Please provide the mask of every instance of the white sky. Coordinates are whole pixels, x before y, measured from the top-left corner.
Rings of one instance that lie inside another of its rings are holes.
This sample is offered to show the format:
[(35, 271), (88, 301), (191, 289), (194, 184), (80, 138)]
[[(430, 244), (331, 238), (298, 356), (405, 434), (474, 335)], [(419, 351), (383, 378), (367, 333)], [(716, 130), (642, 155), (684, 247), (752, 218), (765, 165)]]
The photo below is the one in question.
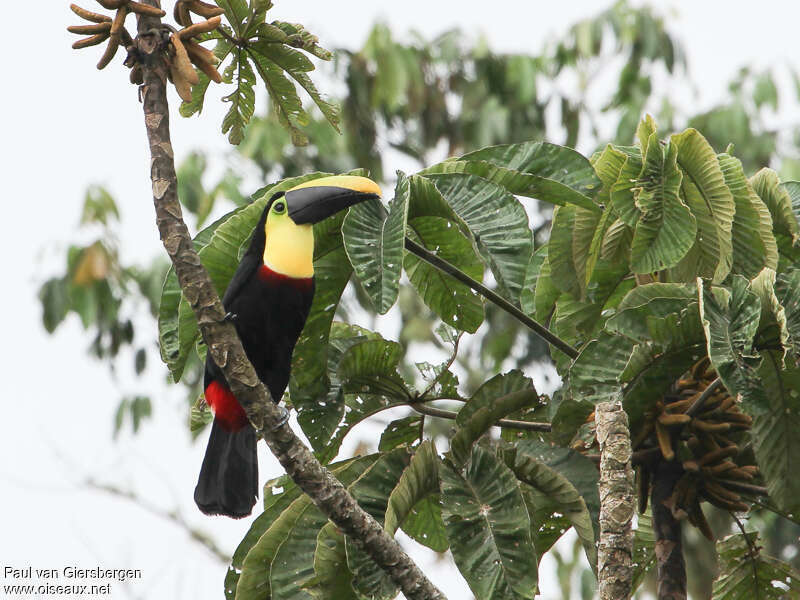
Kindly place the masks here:
[[(126, 259), (145, 261), (160, 250), (149, 188), (149, 159), (136, 92), (118, 61), (101, 73), (94, 68), (101, 52), (96, 48), (73, 53), (69, 47), (75, 38), (64, 29), (77, 21), (63, 0), (8, 28), (2, 41), (6, 68), (0, 104), (5, 141), (0, 171), (6, 183), (6, 222), (0, 244), (3, 260), (5, 340), (0, 349), (4, 373), (0, 444), (0, 585), (13, 582), (1, 579), (3, 565), (63, 568), (67, 565), (142, 568), (145, 578), (128, 586), (114, 585), (112, 598), (220, 598), (225, 568), (176, 527), (130, 503), (81, 487), (87, 477), (134, 491), (165, 511), (177, 507), (188, 522), (213, 536), (223, 549), (231, 552), (248, 527), (248, 522), (205, 518), (195, 509), (191, 496), (205, 441), (191, 446), (184, 422), (187, 413), (179, 395), (166, 389), (154, 408), (156, 415), (136, 437), (124, 433), (116, 443), (111, 441), (112, 417), (120, 391), (137, 391), (124, 375), (115, 383), (105, 365), (89, 359), (84, 351), (89, 342), (73, 318), (52, 337), (43, 332), (36, 292), (42, 281), (63, 267), (55, 258), (73, 237), (86, 185), (93, 182), (105, 184), (116, 197), (123, 213), (122, 243)], [(549, 2), (498, 0), (489, 3), (472, 0), (382, 2), (277, 0), (272, 17), (304, 23), (328, 47), (360, 47), (372, 23), (383, 18), (398, 34), (414, 28), (429, 36), (457, 26), (470, 33), (484, 32), (495, 50), (538, 51), (542, 41), (564, 31), (571, 23), (611, 5), (610, 1)], [(743, 2), (675, 0), (661, 3), (662, 10), (676, 10), (673, 29), (686, 45), (693, 80), (699, 83), (700, 98), (688, 98), (696, 106), (707, 106), (725, 97), (725, 85), (741, 65), (797, 65), (796, 23), (800, 22), (800, 3), (784, 1)], [(215, 170), (228, 144), (218, 132), (223, 107), (209, 97), (205, 118), (185, 120), (173, 112), (173, 142), (178, 163), (192, 149), (202, 148), (216, 158)], [(466, 588), (451, 571), (437, 570), (433, 578), (454, 599), (468, 597)], [(150, 365), (152, 389), (163, 390), (161, 365)], [(279, 473), (272, 458), (265, 460), (261, 478)], [(549, 598), (561, 598), (557, 589), (546, 580), (541, 583)], [(36, 34), (22, 31), (35, 21)]]

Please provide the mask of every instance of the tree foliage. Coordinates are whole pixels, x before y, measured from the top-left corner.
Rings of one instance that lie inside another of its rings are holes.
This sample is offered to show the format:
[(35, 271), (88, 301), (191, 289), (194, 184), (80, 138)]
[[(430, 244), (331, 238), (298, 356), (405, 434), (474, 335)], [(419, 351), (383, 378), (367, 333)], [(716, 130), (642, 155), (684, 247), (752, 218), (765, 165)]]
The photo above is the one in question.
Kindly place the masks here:
[[(770, 76), (757, 73), (750, 103), (748, 72), (734, 82), (735, 104), (693, 118), (694, 127), (667, 135), (642, 111), (653, 95), (648, 72), (660, 65), (672, 73), (682, 62), (682, 52), (657, 15), (620, 4), (592, 20), (582, 21), (539, 55), (498, 55), (452, 31), (433, 40), (400, 44), (386, 26), (376, 26), (362, 50), (342, 51), (336, 69), (349, 85), (342, 112), (343, 137), (334, 136), (321, 126), (339, 118), (306, 77), (312, 65), (296, 47), (326, 59), (315, 38), (296, 25), (264, 21), (270, 2), (221, 2), (229, 24), (213, 34), (226, 81), (235, 85), (223, 129), (271, 183), (248, 197), (229, 176), (207, 193), (201, 181), (203, 157), (193, 156), (182, 169), (182, 202), (197, 218), (196, 248), (220, 294), (225, 290), (267, 198), (306, 180), (363, 167), (383, 179), (382, 138), (420, 165), (416, 173), (398, 172), (392, 199), (357, 206), (315, 227), (316, 298), (295, 352), (287, 399), (315, 453), (391, 535), (402, 529), (417, 542), (441, 553), (448, 549), (477, 598), (533, 598), (537, 589), (537, 564), (566, 530), (573, 526), (590, 565), (595, 566), (598, 506), (591, 411), (621, 389), (635, 444), (685, 466), (684, 517), (707, 534), (701, 503), (720, 497), (740, 513), (760, 505), (794, 522), (800, 503), (796, 479), (800, 316), (799, 182), (785, 181), (768, 166), (776, 138), (754, 126), (759, 110), (779, 102)], [(241, 541), (224, 584), (228, 598), (393, 598), (397, 591), (353, 542), (336, 530), (291, 482), (282, 478), (265, 486), (264, 510)], [(133, 281), (153, 302), (162, 356), (173, 378), (195, 388), (204, 351), (196, 324), (173, 273), (166, 274), (158, 303), (150, 276), (119, 266), (109, 228), (117, 213), (109, 194), (94, 189), (87, 197), (84, 219), (99, 223), (106, 237), (69, 253), (67, 274), (42, 286), (45, 326), (51, 331), (73, 310), (97, 333), (92, 349), (100, 356), (113, 356), (132, 340), (121, 310)], [(531, 379), (518, 369), (546, 357), (544, 346), (483, 296), (406, 248), (406, 239), (418, 243), (549, 328), (578, 352), (574, 358), (554, 349), (550, 355), (564, 386), (551, 398), (537, 392)], [(609, 40), (625, 59), (616, 90), (602, 111), (619, 111), (616, 140), (586, 157), (572, 148), (581, 135), (597, 133), (587, 82), (575, 96), (543, 93), (537, 82), (571, 73), (586, 77), (603, 65)], [(754, 539), (744, 536), (720, 542), (721, 569), (714, 593), (773, 594), (777, 574), (796, 586), (793, 567), (760, 554)], [(724, 419), (701, 414), (662, 419), (676, 394), (708, 374), (721, 380), (719, 404), (727, 403)], [(410, 413), (386, 426), (374, 455), (337, 461), (340, 445), (355, 425), (396, 406)], [(343, 297), (349, 284), (368, 313), (401, 312), (403, 325), (397, 340), (347, 322)], [(409, 348), (414, 341), (430, 341), (449, 354), (442, 364), (414, 363)], [(639, 580), (653, 563), (652, 535), (643, 517), (637, 550)], [(274, 116), (253, 119), (255, 72), (265, 81)], [(552, 136), (543, 117), (551, 104), (560, 109), (566, 145), (531, 140)], [(702, 460), (728, 444), (737, 448), (712, 478)], [(709, 420), (727, 435), (707, 436), (716, 447), (692, 447), (692, 433), (708, 427)], [(150, 404), (138, 397), (121, 405), (136, 425)], [(458, 344), (462, 335), (480, 330), (478, 360)], [(233, 200), (233, 209), (205, 226), (219, 197)], [(287, 75), (306, 90), (320, 113), (305, 109)], [(718, 148), (730, 120), (745, 124), (731, 132), (738, 146)], [(198, 406), (192, 411), (192, 431), (200, 431), (209, 416)], [(204, 89), (201, 85), (183, 113), (200, 111)], [(444, 140), (450, 159), (429, 160)], [(305, 141), (301, 129), (314, 137), (313, 148), (290, 148)], [(511, 357), (518, 339), (524, 340), (524, 356)], [(749, 571), (736, 563), (744, 553), (753, 566)], [(524, 426), (548, 421), (550, 432)], [(455, 366), (472, 366), (462, 382)], [(136, 369), (143, 368), (145, 354), (136, 353)]]

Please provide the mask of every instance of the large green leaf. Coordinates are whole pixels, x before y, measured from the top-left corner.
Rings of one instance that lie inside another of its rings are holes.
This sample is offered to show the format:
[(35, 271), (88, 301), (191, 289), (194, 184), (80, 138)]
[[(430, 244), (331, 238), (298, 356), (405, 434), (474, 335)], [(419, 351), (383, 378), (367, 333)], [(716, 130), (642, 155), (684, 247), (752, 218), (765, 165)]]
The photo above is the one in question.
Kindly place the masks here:
[[(482, 298), (471, 291), (468, 287), (427, 263), (411, 253), (405, 253), (404, 266), (411, 283), (426, 305), (438, 315), (445, 323), (462, 330), (473, 333), (478, 329), (484, 318)], [(472, 278), (479, 281), (483, 279), (483, 264), (477, 257), (470, 242), (452, 221), (440, 217), (430, 216), (411, 218), (408, 223), (408, 232), (411, 239), (424, 246), (455, 266)]]
[(764, 406), (748, 402), (744, 407), (754, 418), (751, 437), (759, 467), (764, 476), (770, 497), (783, 511), (790, 512), (800, 510), (800, 482), (796, 476), (800, 465), (800, 397), (800, 368), (795, 366), (783, 370), (780, 352), (770, 351), (764, 353), (763, 362), (756, 373), (764, 392)]
[(649, 509), (646, 513), (637, 515), (637, 526), (634, 534), (633, 557), (632, 555), (634, 571), (633, 574), (632, 591), (636, 591), (644, 580), (645, 576), (648, 572), (656, 563), (655, 544), (655, 534), (652, 528), (652, 518)]
[(408, 466), (403, 472), (399, 480), (389, 496), (384, 523), (384, 528), (393, 536), (416, 505), (430, 496), (437, 493), (439, 489), (438, 468), (439, 458), (431, 440), (426, 440), (418, 446)]
[(410, 397), (404, 382), (397, 372), (397, 365), (402, 354), (398, 343), (382, 339), (378, 334), (353, 326), (335, 323), (332, 329), (328, 351), (328, 378), (330, 386), (324, 402), (318, 401), (302, 408), (299, 420), (319, 459), (324, 463), (335, 457), (344, 438), (355, 425), (377, 412), (393, 406), (405, 404)]
[(524, 501), (513, 473), (494, 453), (479, 446), (474, 446), (463, 472), (445, 462), (441, 465), (440, 474), (443, 514), (454, 560), (476, 597), (482, 600), (512, 600), (516, 598), (534, 598), (537, 591), (537, 567), (536, 552), (530, 535), (530, 521)]
[(719, 154), (718, 159), (727, 185), (733, 195), (736, 207), (732, 231), (733, 257), (732, 272), (752, 278), (764, 268), (776, 269), (778, 256), (777, 246), (772, 231), (772, 218), (766, 205), (754, 191), (750, 183), (745, 176), (741, 163), (738, 159), (726, 154)]
[[(384, 455), (348, 489), (362, 508), (383, 525), (390, 495), (398, 483), (404, 471), (409, 464), (410, 455), (406, 449), (397, 449)], [(381, 568), (349, 537), (345, 537), (345, 544), (348, 566), (353, 575), (353, 587), (359, 595), (376, 600), (390, 600), (396, 597), (398, 588)]]
[(751, 291), (747, 280), (743, 276), (736, 275), (732, 277), (730, 292), (725, 288), (717, 288), (710, 290), (698, 279), (700, 295), (700, 313), (707, 341), (708, 356), (720, 378), (730, 392), (735, 395), (741, 394), (746, 409), (750, 405), (764, 407), (766, 400), (757, 374), (760, 358), (752, 350), (761, 314), (761, 303), (757, 295)]
[(634, 228), (640, 216), (639, 210), (635, 204), (633, 190), (637, 184), (637, 180), (642, 170), (643, 164), (641, 153), (626, 153), (625, 160), (618, 174), (617, 181), (610, 188), (609, 196), (612, 207), (621, 221), (630, 228)]
[[(270, 596), (270, 567), (282, 544), (291, 536), (299, 519), (308, 512), (310, 520), (314, 514), (322, 515), (307, 496), (303, 495), (290, 479), (285, 477), (281, 480), (285, 487), (284, 491), (270, 498), (270, 504), (254, 522), (234, 555), (232, 567), (226, 579), (226, 594), (239, 600), (260, 600)], [(343, 485), (348, 486), (373, 465), (380, 455), (370, 455), (331, 466), (331, 471)], [(313, 547), (305, 554), (296, 556), (289, 570), (303, 568), (308, 575), (308, 565), (313, 559)], [(315, 537), (321, 526), (313, 530), (313, 524), (297, 531), (306, 540), (312, 529)], [(291, 585), (291, 582), (282, 581), (280, 585)], [(296, 580), (293, 584), (300, 585), (304, 582)]]
[(696, 222), (689, 209), (679, 196), (682, 174), (677, 165), (677, 147), (671, 144), (665, 150), (660, 144), (654, 131), (648, 142), (643, 168), (635, 195), (636, 205), (642, 213), (635, 227), (631, 250), (631, 269), (637, 273), (650, 273), (674, 266), (680, 261), (693, 245), (696, 233)]
[(314, 568), (315, 576), (306, 582), (305, 588), (315, 600), (358, 600), (352, 585), (352, 575), (346, 566), (346, 557), (344, 536), (332, 522), (328, 522), (319, 531), (314, 557)]
[(789, 340), (795, 354), (800, 357), (800, 270), (796, 269), (792, 269), (777, 276), (774, 287), (774, 291), (777, 299), (783, 309)]
[(713, 586), (713, 600), (752, 600), (756, 599), (775, 600), (797, 597), (800, 593), (800, 573), (784, 562), (762, 554), (762, 545), (756, 532), (731, 535), (717, 543), (717, 553), (719, 557), (720, 572)]
[(652, 339), (655, 322), (661, 320), (669, 314), (678, 313), (687, 308), (689, 304), (696, 301), (696, 286), (691, 284), (653, 283), (635, 287), (623, 299), (617, 309), (616, 314), (607, 321), (606, 326), (607, 331), (624, 335), (634, 340), (645, 342)]
[(580, 273), (576, 261), (576, 257), (573, 251), (573, 241), (577, 210), (574, 206), (556, 207), (553, 213), (547, 259), (552, 273), (558, 273), (557, 277), (552, 277), (551, 282), (560, 291), (569, 294), (575, 298), (580, 298), (585, 287), (585, 273)]
[[(566, 517), (577, 533), (585, 550), (589, 564), (596, 567), (596, 540), (599, 533), (592, 524), (599, 518), (600, 503), (597, 489), (598, 475), (596, 467), (591, 461), (574, 451), (563, 448), (554, 448), (546, 444), (532, 440), (522, 440), (517, 446), (513, 464), (509, 465), (518, 479), (533, 487), (547, 498), (556, 509), (547, 516), (552, 519), (554, 512)], [(545, 527), (544, 521), (534, 522), (534, 527)], [(536, 544), (540, 555), (545, 549)]]
[(755, 192), (767, 206), (772, 217), (774, 231), (790, 235), (795, 245), (800, 239), (800, 228), (798, 224), (798, 220), (793, 211), (792, 198), (786, 188), (782, 186), (778, 175), (773, 169), (763, 168), (749, 180)]
[(360, 203), (350, 208), (342, 226), (344, 245), (356, 276), (373, 305), (380, 314), (385, 314), (397, 299), (404, 252), (404, 243), (410, 194), (410, 181), (399, 171), (394, 200), (390, 204), (388, 217), (380, 201)]
[(677, 162), (682, 172), (681, 195), (695, 217), (697, 225), (697, 236), (694, 246), (673, 271), (674, 279), (690, 282), (696, 277), (703, 277), (718, 282), (722, 281), (730, 271), (733, 257), (732, 228), (735, 210), (734, 198), (726, 184), (724, 176), (715, 152), (703, 136), (696, 129), (688, 129), (682, 133), (671, 136), (670, 143), (676, 146), (678, 151)]
[[(514, 412), (538, 404), (538, 395), (531, 382), (517, 371), (505, 376), (498, 376), (486, 384), (486, 389), (482, 388), (462, 407), (461, 411), (466, 411), (464, 417), (457, 416), (459, 426), (450, 441), (450, 450), (448, 455), (455, 464), (462, 465), (468, 459), (472, 446), (483, 435), (500, 419)], [(506, 389), (510, 391), (499, 397), (493, 393)]]
[(570, 148), (542, 142), (525, 142), (525, 143), (489, 147), (472, 152), (456, 160), (448, 160), (424, 169), (420, 175), (447, 174), (472, 174), (500, 185), (513, 194), (531, 197), (556, 205), (574, 204), (593, 212), (601, 212), (592, 199), (601, 185), (586, 158)]
[(518, 301), (532, 249), (532, 235), (528, 225), (528, 217), (524, 208), (514, 196), (503, 188), (487, 180), (471, 175), (428, 175), (450, 206), (468, 227), (474, 236), (477, 248), (493, 273), (500, 288), (514, 302)]

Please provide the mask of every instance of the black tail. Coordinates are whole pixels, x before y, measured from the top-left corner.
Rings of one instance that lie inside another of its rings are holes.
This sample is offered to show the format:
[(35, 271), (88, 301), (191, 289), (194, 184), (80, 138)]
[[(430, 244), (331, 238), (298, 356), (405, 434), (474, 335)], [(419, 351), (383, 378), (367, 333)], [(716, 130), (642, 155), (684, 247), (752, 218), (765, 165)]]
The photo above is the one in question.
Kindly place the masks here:
[(211, 515), (221, 514), (234, 518), (242, 518), (250, 514), (258, 496), (258, 473), (255, 431), (249, 423), (236, 432), (226, 431), (215, 418), (213, 423), (211, 433), (194, 495), (195, 502), (203, 513)]

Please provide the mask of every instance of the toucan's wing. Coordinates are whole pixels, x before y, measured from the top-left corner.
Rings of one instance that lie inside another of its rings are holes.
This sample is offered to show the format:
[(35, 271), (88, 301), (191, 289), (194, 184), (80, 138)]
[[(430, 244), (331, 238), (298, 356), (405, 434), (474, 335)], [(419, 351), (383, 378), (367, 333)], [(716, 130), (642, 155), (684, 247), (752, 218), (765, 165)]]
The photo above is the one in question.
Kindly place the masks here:
[(223, 299), (223, 304), (228, 311), (230, 304), (239, 294), (244, 285), (256, 272), (261, 262), (258, 256), (250, 254), (245, 254), (233, 276), (225, 292)]

